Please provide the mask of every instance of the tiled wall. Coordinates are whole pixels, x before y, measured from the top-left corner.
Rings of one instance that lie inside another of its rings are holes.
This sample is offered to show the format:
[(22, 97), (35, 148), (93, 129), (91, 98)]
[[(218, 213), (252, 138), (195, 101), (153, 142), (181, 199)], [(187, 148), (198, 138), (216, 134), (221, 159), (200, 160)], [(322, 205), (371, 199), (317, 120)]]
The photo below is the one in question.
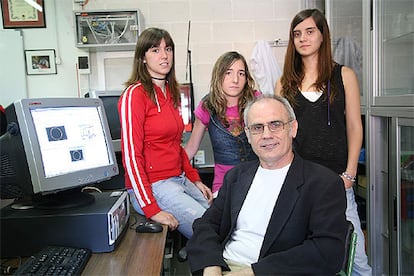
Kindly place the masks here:
[[(253, 48), (258, 40), (270, 41), (277, 39), (287, 40), (288, 36), (289, 25), (292, 18), (301, 8), (301, 0), (258, 0), (254, 1), (248, 0), (166, 0), (162, 1), (154, 0), (120, 0), (116, 1), (110, 0), (90, 0), (84, 8), (85, 10), (108, 9), (139, 8), (144, 18), (145, 27), (155, 26), (168, 30), (174, 39), (176, 46), (176, 64), (177, 76), (180, 82), (188, 82), (189, 78), (186, 70), (187, 58), (187, 42), (189, 21), (191, 21), (189, 47), (191, 51), (192, 69), (192, 76), (194, 87), (196, 104), (206, 92), (207, 94), (213, 64), (222, 53), (232, 50), (239, 51), (249, 61)], [(92, 73), (89, 79), (89, 86), (93, 89), (102, 89), (93, 67), (98, 64), (97, 55), (92, 53), (91, 57), (92, 65)], [(124, 78), (117, 83), (106, 83), (105, 88), (113, 89), (119, 87), (129, 76), (130, 64), (126, 64), (121, 71)], [(280, 67), (283, 66), (285, 47), (272, 48)], [(119, 62), (114, 61), (118, 68), (113, 72), (120, 74)], [(75, 5), (74, 10), (79, 9), (79, 5)], [(107, 70), (111, 70), (110, 64)]]
[[(177, 77), (180, 82), (189, 82), (186, 68), (187, 60), (187, 42), (189, 21), (191, 21), (190, 44), (192, 63), (192, 72), (196, 103), (207, 93), (213, 65), (219, 55), (230, 50), (237, 50), (249, 60), (256, 42), (260, 40), (269, 41), (276, 39), (287, 40), (289, 25), (292, 18), (300, 9), (322, 5), (324, 0), (162, 0), (87, 0), (83, 10), (105, 10), (140, 9), (147, 27), (155, 26), (167, 29), (172, 35), (176, 44), (176, 61)], [(133, 52), (104, 52), (99, 54), (75, 47), (75, 30), (73, 12), (83, 8), (73, 0), (45, 0), (46, 28), (20, 29), (22, 39), (21, 44), (24, 50), (51, 49), (56, 50), (57, 75), (47, 75), (25, 76), (27, 83), (27, 91), (20, 93), (32, 97), (81, 97), (90, 90), (111, 89), (123, 89), (123, 84), (130, 75)], [(80, 74), (77, 70), (77, 56), (86, 54), (90, 55), (91, 74)], [(7, 49), (15, 46), (2, 33), (15, 32), (15, 30), (0, 30), (0, 47)], [(282, 68), (286, 47), (278, 47), (271, 50)], [(353, 33), (357, 29), (354, 25), (350, 27), (338, 21), (333, 33), (342, 33), (337, 29), (346, 27), (346, 34), (350, 29)], [(25, 70), (25, 62), (13, 64), (11, 71), (18, 73)], [(348, 11), (352, 7), (347, 0), (346, 9), (342, 7), (338, 11)], [(7, 102), (0, 96), (0, 100), (6, 106)], [(356, 12), (349, 11), (346, 17)], [(358, 0), (349, 0), (353, 3)], [(108, 59), (103, 60), (102, 56)]]

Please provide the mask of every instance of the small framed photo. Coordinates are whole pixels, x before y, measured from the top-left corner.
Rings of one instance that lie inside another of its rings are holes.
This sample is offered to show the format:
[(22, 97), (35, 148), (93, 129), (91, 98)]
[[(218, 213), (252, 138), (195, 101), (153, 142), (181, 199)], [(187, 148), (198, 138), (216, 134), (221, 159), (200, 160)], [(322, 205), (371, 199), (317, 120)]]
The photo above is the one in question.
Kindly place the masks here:
[(25, 50), (26, 65), (27, 71), (27, 75), (34, 75), (53, 74), (57, 73), (56, 67), (55, 54), (55, 49), (46, 49), (44, 50)]
[(3, 24), (3, 29), (24, 28), (46, 28), (44, 5), (44, 0), (34, 0), (30, 1), (22, 0), (1, 0), (1, 5)]

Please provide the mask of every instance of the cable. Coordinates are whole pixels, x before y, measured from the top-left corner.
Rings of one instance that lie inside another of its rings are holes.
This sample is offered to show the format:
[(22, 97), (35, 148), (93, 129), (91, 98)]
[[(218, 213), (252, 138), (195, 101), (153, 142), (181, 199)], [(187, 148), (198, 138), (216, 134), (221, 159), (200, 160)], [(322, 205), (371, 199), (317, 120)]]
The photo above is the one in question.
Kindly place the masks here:
[(95, 40), (97, 44), (100, 44), (99, 41), (96, 36), (95, 32), (92, 27), (89, 19), (86, 19), (86, 22)]
[[(22, 262), (22, 258), (19, 256), (20, 257), (5, 259), (0, 265), (0, 274), (3, 275), (11, 275), (21, 266)], [(16, 259), (18, 260), (17, 265), (17, 267), (7, 264), (9, 262), (13, 262), (14, 265), (16, 263)]]
[(120, 39), (125, 33), (127, 29), (129, 21), (129, 18), (128, 18), (125, 23), (125, 25), (123, 30), (119, 36), (118, 35), (117, 41), (121, 40)]
[(89, 192), (86, 190), (92, 190), (96, 191), (100, 193), (102, 193), (102, 192), (99, 188), (92, 186), (85, 186), (87, 187), (83, 187), (81, 190), (83, 193), (84, 191)]
[[(136, 227), (133, 227), (137, 224), (138, 220), (137, 217), (133, 214), (130, 215), (129, 229), (133, 229)], [(131, 221), (133, 217), (134, 221)]]
[(14, 268), (10, 266), (1, 265), (1, 275), (12, 275), (14, 272), (15, 270), (16, 272), (17, 268)]

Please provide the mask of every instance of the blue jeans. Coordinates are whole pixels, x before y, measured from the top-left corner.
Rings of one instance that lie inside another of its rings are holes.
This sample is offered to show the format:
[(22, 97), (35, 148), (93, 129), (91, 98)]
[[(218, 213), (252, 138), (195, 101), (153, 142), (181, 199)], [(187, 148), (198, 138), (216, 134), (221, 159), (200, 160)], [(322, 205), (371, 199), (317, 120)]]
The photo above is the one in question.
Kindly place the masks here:
[(346, 190), (347, 203), (346, 216), (347, 220), (351, 222), (357, 235), (357, 242), (356, 246), (354, 262), (352, 274), (354, 276), (359, 276), (372, 275), (372, 270), (368, 263), (368, 259), (365, 250), (365, 241), (363, 232), (362, 232), (360, 220), (357, 210), (357, 205), (355, 201), (354, 191), (352, 187)]
[[(192, 225), (195, 219), (201, 217), (209, 205), (207, 200), (199, 189), (183, 175), (175, 177), (158, 181), (152, 184), (152, 191), (159, 207), (164, 211), (171, 213), (179, 221), (178, 231), (188, 239), (193, 235)], [(130, 196), (130, 200), (134, 208), (139, 214), (144, 215), (144, 214), (136, 198), (132, 189), (128, 190)]]

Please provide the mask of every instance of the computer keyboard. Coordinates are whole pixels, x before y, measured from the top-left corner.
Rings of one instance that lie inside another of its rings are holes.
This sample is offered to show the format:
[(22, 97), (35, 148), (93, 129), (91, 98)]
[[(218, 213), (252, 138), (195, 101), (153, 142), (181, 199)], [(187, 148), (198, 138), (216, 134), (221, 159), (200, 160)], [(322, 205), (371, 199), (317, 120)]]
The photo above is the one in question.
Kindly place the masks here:
[(23, 263), (13, 275), (80, 275), (89, 260), (91, 253), (90, 249), (68, 247), (66, 246), (47, 246), (36, 254), (32, 256)]

